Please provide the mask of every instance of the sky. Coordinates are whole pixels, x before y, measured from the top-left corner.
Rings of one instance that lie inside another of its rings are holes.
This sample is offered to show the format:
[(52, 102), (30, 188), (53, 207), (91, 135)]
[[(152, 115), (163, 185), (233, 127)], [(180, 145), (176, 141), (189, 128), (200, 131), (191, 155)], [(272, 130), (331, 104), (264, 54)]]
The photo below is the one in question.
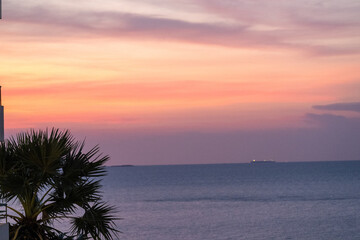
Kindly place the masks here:
[(249, 0), (95, 0), (89, 1), (21, 0), (3, 0), (0, 24), (0, 82), (5, 110), (5, 136), (9, 137), (23, 130), (51, 128), (70, 129), (75, 137), (86, 142), (89, 147), (99, 144), (101, 151), (111, 156), (108, 165), (128, 164), (141, 165), (164, 164), (237, 163), (268, 159), (284, 162), (299, 161), (360, 160), (360, 2), (353, 0), (295, 0), (291, 1)]

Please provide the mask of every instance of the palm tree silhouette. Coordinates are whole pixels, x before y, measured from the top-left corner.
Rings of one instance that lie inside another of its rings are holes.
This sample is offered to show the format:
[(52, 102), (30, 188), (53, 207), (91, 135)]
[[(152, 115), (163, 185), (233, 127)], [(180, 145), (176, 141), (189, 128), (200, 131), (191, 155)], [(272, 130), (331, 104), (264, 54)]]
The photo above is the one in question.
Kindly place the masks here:
[[(10, 210), (7, 216), (15, 222), (10, 227), (10, 239), (50, 240), (55, 239), (92, 239), (96, 240), (105, 239), (110, 240), (115, 238), (119, 232), (116, 228), (115, 223), (116, 218), (114, 208), (108, 205), (102, 201), (100, 189), (101, 187), (99, 178), (106, 174), (104, 163), (110, 158), (99, 153), (99, 147), (97, 146), (88, 151), (84, 151), (84, 142), (79, 142), (75, 140), (68, 130), (62, 131), (53, 128), (50, 132), (46, 130), (32, 130), (18, 134), (0, 145), (0, 197), (8, 202), (15, 202), (19, 205), (20, 209), (8, 206)], [(63, 221), (67, 218), (71, 226), (67, 233), (62, 233), (54, 227), (54, 220)]]

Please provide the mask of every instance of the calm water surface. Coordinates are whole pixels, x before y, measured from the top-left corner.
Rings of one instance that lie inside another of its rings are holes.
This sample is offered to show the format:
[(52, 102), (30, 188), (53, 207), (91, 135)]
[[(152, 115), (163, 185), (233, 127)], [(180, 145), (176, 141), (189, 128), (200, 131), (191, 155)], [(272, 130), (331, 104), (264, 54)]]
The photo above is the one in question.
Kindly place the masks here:
[(103, 181), (104, 198), (111, 204), (116, 206), (123, 220), (118, 222), (119, 229), (123, 232), (120, 239), (129, 240), (240, 240), (284, 239), (329, 240), (360, 239), (360, 162), (356, 161), (350, 162), (332, 162), (253, 164), (186, 165), (164, 166), (108, 167), (108, 175)]

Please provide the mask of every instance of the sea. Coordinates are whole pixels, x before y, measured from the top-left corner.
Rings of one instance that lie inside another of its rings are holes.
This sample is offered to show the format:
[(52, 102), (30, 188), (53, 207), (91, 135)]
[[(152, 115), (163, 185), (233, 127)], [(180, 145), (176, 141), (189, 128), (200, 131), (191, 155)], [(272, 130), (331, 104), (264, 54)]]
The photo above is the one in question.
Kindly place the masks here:
[(117, 209), (116, 215), (122, 219), (117, 222), (117, 228), (122, 232), (118, 239), (129, 240), (291, 240), (360, 240), (360, 161), (338, 161), (336, 162), (314, 162), (249, 164), (220, 164), (186, 165), (115, 167), (107, 167), (108, 174), (103, 180), (103, 198)]

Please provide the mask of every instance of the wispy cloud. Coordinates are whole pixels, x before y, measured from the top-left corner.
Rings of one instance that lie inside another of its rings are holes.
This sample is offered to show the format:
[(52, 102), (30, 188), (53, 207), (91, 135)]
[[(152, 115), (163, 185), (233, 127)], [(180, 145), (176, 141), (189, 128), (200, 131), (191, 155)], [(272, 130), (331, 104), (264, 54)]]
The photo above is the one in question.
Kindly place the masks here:
[(111, 101), (115, 102), (120, 101), (151, 101), (162, 101), (157, 104), (165, 105), (174, 101), (192, 102), (194, 106), (199, 102), (214, 104), (230, 104), (256, 102), (265, 100), (268, 102), (278, 102), (285, 99), (289, 102), (293, 101), (296, 102), (304, 98), (311, 102), (313, 96), (312, 92), (307, 88), (302, 88), (294, 89), (290, 86), (279, 86), (279, 84), (274, 83), (271, 88), (267, 88), (263, 82), (239, 82), (235, 81), (231, 82), (211, 81), (198, 81), (138, 82), (133, 83), (127, 82), (120, 83), (114, 82), (103, 83), (99, 82), (81, 81), (70, 83), (44, 84), (41, 86), (18, 87), (5, 90), (10, 98), (27, 97), (34, 97), (60, 99), (65, 96), (72, 99), (87, 97), (89, 101), (96, 99), (103, 101)]
[(360, 112), (360, 102), (351, 102), (349, 103), (337, 103), (325, 105), (316, 105), (312, 107), (315, 109), (322, 110), (339, 111), (349, 111)]
[[(215, 1), (190, 0), (181, 2), (185, 5), (193, 4), (203, 8), (204, 13), (219, 15), (224, 21), (191, 22), (186, 19), (174, 18), (167, 16), (160, 16), (156, 14), (144, 14), (107, 10), (81, 9), (83, 10), (66, 8), (61, 5), (57, 7), (52, 6), (30, 5), (26, 8), (20, 10), (11, 3), (5, 20), (11, 25), (5, 30), (9, 34), (13, 33), (22, 37), (40, 38), (86, 36), (124, 38), (153, 39), (171, 41), (181, 41), (205, 44), (211, 44), (239, 48), (245, 47), (260, 48), (279, 48), (296, 49), (319, 55), (331, 55), (356, 54), (360, 52), (360, 46), (356, 43), (359, 37), (354, 32), (360, 30), (360, 21), (353, 14), (359, 6), (345, 5), (347, 14), (340, 14), (334, 6), (303, 5), (298, 2), (291, 4), (285, 2), (274, 4), (267, 1)], [(346, 46), (342, 43), (345, 39), (353, 43)], [(307, 13), (312, 12), (315, 16)], [(144, 1), (149, 5), (149, 1)]]

